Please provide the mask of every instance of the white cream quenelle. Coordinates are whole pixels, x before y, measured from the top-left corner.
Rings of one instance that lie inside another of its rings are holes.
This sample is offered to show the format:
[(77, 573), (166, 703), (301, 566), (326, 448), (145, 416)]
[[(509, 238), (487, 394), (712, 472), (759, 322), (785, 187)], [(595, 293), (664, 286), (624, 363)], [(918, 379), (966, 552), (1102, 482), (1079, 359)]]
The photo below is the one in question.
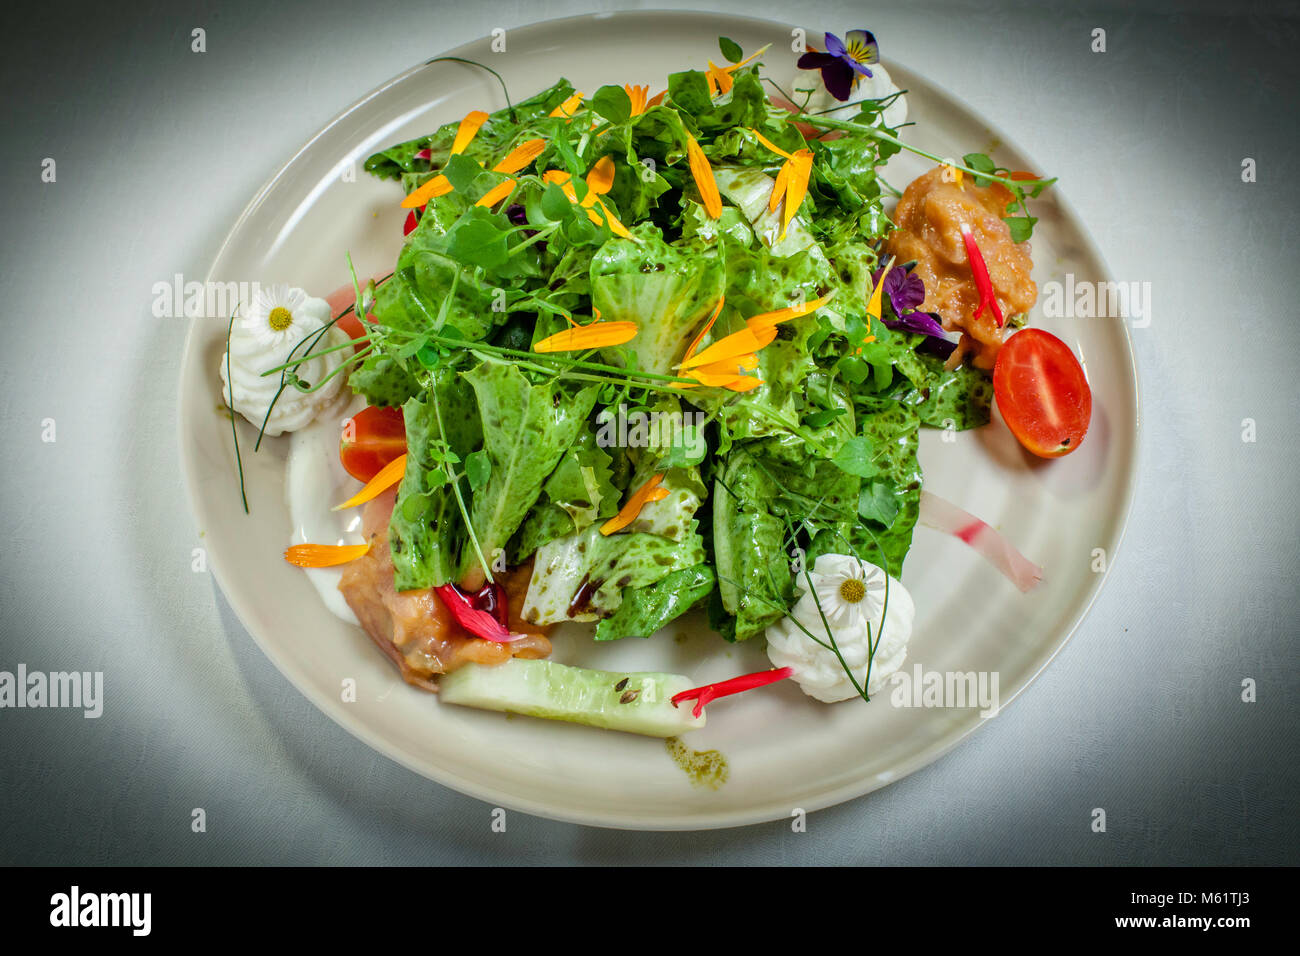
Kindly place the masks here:
[[(849, 100), (843, 104), (828, 92), (823, 83), (808, 84), (808, 71), (797, 71), (793, 81), (799, 86), (806, 87), (811, 85), (815, 88), (804, 112), (821, 113), (831, 119), (851, 121), (861, 109), (861, 105), (849, 105), (865, 99), (882, 99), (900, 93), (900, 88), (893, 82), (887, 69), (880, 63), (873, 63), (868, 66), (872, 73), (872, 77), (858, 76)], [(875, 125), (897, 128), (906, 122), (908, 114), (906, 93), (899, 95), (885, 108)]]
[[(847, 555), (827, 554), (818, 557), (808, 575), (813, 588), (807, 590), (808, 580), (799, 575), (800, 596), (790, 614), (766, 629), (768, 656), (775, 667), (792, 667), (792, 679), (811, 697), (824, 702), (835, 702), (858, 696), (844, 665), (848, 665), (860, 687), (865, 684), (869, 696), (878, 693), (904, 662), (915, 615), (914, 602), (903, 584), (876, 566)], [(844, 664), (828, 645), (827, 624), (831, 629)], [(872, 642), (877, 642), (873, 659), (868, 641), (868, 621)], [(886, 581), (889, 587), (886, 607)], [(815, 641), (803, 629), (816, 636)]]
[[(275, 405), (266, 424), (265, 435), (275, 436), (304, 427), (336, 399), (346, 375), (338, 373), (315, 392), (305, 392), (289, 385), (276, 401), (281, 377), (277, 372), (263, 377), (262, 373), (287, 361), (292, 350), (307, 336), (317, 332), (331, 320), (330, 305), (323, 299), (310, 297), (303, 289), (277, 285), (260, 289), (242, 319), (236, 321), (231, 330), (228, 360), (224, 352), (219, 363), (223, 398), (251, 423), (260, 427), (273, 400)], [(348, 335), (335, 325), (312, 348), (313, 357), (296, 368), (296, 375), (313, 386), (337, 370), (349, 350), (325, 351), (348, 342)], [(304, 345), (294, 357), (302, 356), (308, 347)]]

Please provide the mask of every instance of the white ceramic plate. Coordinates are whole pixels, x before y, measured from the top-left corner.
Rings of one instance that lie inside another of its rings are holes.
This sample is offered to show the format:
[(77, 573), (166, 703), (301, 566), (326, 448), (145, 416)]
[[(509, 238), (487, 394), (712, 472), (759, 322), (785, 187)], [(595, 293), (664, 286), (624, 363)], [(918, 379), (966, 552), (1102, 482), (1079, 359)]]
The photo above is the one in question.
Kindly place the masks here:
[[(718, 749), (727, 761), (730, 779), (716, 790), (694, 785), (659, 740), (448, 706), (405, 684), (363, 633), (330, 615), (305, 577), (280, 558), (291, 531), (282, 489), (286, 439), (270, 440), (251, 455), (252, 430), (241, 424), (251, 517), (240, 506), (229, 420), (218, 413), (225, 320), (215, 316), (195, 324), (186, 344), (180, 383), (180, 444), (189, 493), (219, 584), (244, 625), (278, 668), (324, 712), (372, 747), (431, 779), (497, 805), (584, 824), (646, 829), (693, 829), (749, 824), (833, 805), (880, 787), (932, 761), (984, 723), (974, 708), (897, 708), (882, 694), (871, 703), (816, 704), (789, 682), (714, 704), (707, 727), (686, 738), (694, 750)], [(920, 453), (926, 487), (988, 520), (1047, 572), (1042, 586), (1026, 596), (958, 540), (918, 527), (903, 577), (919, 608), (907, 664), (938, 672), (997, 672), (1003, 707), (1053, 658), (1083, 618), (1106, 577), (1093, 571), (1094, 548), (1114, 561), (1133, 493), (1138, 420), (1135, 370), (1127, 329), (1119, 319), (1047, 320), (1038, 307), (1030, 322), (1067, 340), (1085, 366), (1094, 395), (1092, 428), (1081, 450), (1057, 462), (1027, 456), (1000, 422), (944, 442), (940, 433), (924, 429)], [(324, 294), (347, 281), (345, 253), (351, 253), (361, 275), (390, 271), (401, 243), (400, 188), (359, 171), (372, 152), (459, 118), (471, 108), (493, 110), (505, 104), (493, 78), (472, 66), (443, 62), (416, 67), (360, 99), (304, 146), (253, 199), (229, 235), (212, 268), (211, 281), (288, 282)], [(610, 81), (664, 86), (666, 74), (718, 59), (716, 37), (729, 35), (750, 52), (769, 42), (768, 69), (790, 71), (788, 26), (715, 15), (636, 13), (566, 20), (510, 31), (506, 54), (490, 53), (487, 39), (453, 52), (492, 64), (518, 100), (564, 76), (587, 93)], [(556, 638), (555, 660), (607, 669), (674, 671), (707, 683), (768, 665), (758, 643), (730, 647), (697, 620), (687, 620), (657, 638), (597, 646), (579, 627)], [(885, 59), (896, 82), (910, 92), (909, 140), (945, 157), (997, 146), (995, 158), (1009, 168), (1038, 169), (995, 128), (903, 66)], [(1038, 202), (1034, 249), (1036, 281), (1108, 279), (1084, 226), (1061, 198), (1067, 182)], [(930, 165), (905, 153), (891, 162), (886, 176), (901, 186)], [(358, 700), (343, 703), (340, 686), (346, 677), (357, 680)]]

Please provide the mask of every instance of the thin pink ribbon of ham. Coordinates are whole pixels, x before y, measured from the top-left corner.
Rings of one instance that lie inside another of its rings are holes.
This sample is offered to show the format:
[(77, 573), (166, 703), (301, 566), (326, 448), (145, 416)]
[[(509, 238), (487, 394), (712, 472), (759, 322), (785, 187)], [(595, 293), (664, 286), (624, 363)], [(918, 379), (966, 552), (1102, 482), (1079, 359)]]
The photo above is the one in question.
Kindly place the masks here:
[(981, 555), (1009, 579), (1023, 592), (1028, 592), (1042, 580), (1043, 570), (1025, 557), (1005, 538), (991, 526), (952, 503), (923, 489), (920, 496), (919, 520), (923, 525), (959, 538)]

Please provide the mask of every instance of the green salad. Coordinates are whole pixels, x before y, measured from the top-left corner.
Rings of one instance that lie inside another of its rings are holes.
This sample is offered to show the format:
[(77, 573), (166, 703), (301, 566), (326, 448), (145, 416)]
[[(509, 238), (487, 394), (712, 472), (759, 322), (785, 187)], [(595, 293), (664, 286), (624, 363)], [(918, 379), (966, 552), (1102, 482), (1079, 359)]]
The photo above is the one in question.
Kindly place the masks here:
[[(360, 294), (372, 316), (370, 348), (350, 375), (351, 387), (371, 404), (402, 406), (409, 454), (389, 529), (397, 590), (479, 584), (505, 569), (532, 561), (526, 621), (595, 620), (597, 641), (648, 636), (698, 604), (728, 641), (747, 641), (789, 611), (799, 564), (827, 552), (855, 554), (898, 577), (910, 546), (923, 478), (916, 451), (920, 427), (970, 428), (987, 422), (991, 389), (987, 373), (964, 367), (949, 371), (924, 334), (908, 330), (880, 291), (881, 243), (890, 229), (877, 170), (897, 147), (877, 134), (885, 101), (867, 99), (834, 140), (805, 139), (790, 112), (769, 100), (757, 63), (671, 73), (665, 94), (648, 103), (644, 89), (607, 86), (581, 100), (566, 79), (497, 113), (476, 115), (374, 154), (364, 168), (415, 195), (410, 233), (390, 278)], [(721, 72), (727, 92), (709, 89)]]
[[(333, 510), (368, 505), (335, 543), (295, 542), (284, 557), (301, 568), (344, 567), (336, 581), (353, 616), (415, 686), (441, 690), (445, 701), (659, 735), (700, 727), (708, 701), (790, 677), (817, 700), (869, 699), (903, 663), (916, 606), (899, 580), (923, 505), (918, 436), (923, 426), (962, 431), (988, 423), (995, 389), (986, 366), (1037, 296), (1026, 246), (1035, 222), (1025, 203), (1053, 181), (1001, 168), (980, 153), (952, 162), (906, 144), (897, 134), (906, 112), (882, 67), (873, 85), (859, 84), (878, 60), (871, 33), (856, 30), (798, 58), (843, 106), (815, 110), (816, 87), (787, 94), (728, 38), (718, 44), (726, 64), (669, 74), (665, 90), (608, 84), (586, 97), (565, 80), (494, 113), (479, 111), (369, 157), (366, 172), (402, 185), (406, 240), (389, 275), (341, 291), (347, 308), (282, 285), (260, 294), (237, 328), (232, 315), (221, 372), (229, 406), (272, 435), (302, 427), (329, 409), (343, 381), (368, 407), (345, 420), (340, 464), (364, 488)], [(589, 670), (548, 661), (550, 627), (567, 622), (593, 623), (596, 642), (649, 637), (695, 607), (728, 642), (764, 637), (773, 669), (695, 688), (680, 674)], [(926, 494), (926, 522), (962, 539), (1026, 591), (1042, 572), (975, 516)], [(899, 193), (881, 177), (881, 166), (902, 148), (939, 164)], [(1006, 366), (1013, 377), (1044, 367), (1050, 336), (1013, 336), (1022, 357)], [(1015, 434), (1038, 454), (1058, 456), (1076, 448), (1088, 421), (1068, 434)], [(1012, 428), (1041, 424), (1024, 401), (1040, 383), (1015, 381), (1024, 416), (997, 399)], [(1059, 343), (1054, 367), (1083, 376), (1067, 347)], [(888, 193), (900, 196), (897, 228), (883, 206)]]

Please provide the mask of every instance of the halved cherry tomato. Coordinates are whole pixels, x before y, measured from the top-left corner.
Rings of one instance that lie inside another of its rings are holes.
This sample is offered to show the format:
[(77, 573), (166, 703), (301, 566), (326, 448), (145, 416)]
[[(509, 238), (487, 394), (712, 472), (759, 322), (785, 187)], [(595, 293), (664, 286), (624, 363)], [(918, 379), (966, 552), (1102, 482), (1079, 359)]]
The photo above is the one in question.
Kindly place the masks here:
[(369, 482), (386, 465), (406, 453), (406, 436), (403, 413), (399, 407), (368, 406), (345, 423), (340, 444), (340, 460), (345, 470), (353, 477), (363, 482)]
[(1020, 443), (1033, 454), (1047, 458), (1059, 457), (1074, 451), (1082, 441), (1089, 427), (1092, 403), (1091, 392), (1081, 366), (1068, 346), (1056, 336), (1042, 330), (1029, 328), (1014, 333), (999, 350), (993, 374), (995, 397), (1003, 418)]
[[(331, 315), (338, 315), (350, 306), (355, 305), (356, 297), (354, 286), (350, 284), (341, 287), (328, 295), (325, 300), (330, 304)], [(335, 325), (341, 329), (353, 340), (362, 340), (363, 344), (368, 338), (368, 332), (354, 310), (341, 317)], [(370, 322), (374, 321), (374, 314), (368, 314), (365, 319)]]

